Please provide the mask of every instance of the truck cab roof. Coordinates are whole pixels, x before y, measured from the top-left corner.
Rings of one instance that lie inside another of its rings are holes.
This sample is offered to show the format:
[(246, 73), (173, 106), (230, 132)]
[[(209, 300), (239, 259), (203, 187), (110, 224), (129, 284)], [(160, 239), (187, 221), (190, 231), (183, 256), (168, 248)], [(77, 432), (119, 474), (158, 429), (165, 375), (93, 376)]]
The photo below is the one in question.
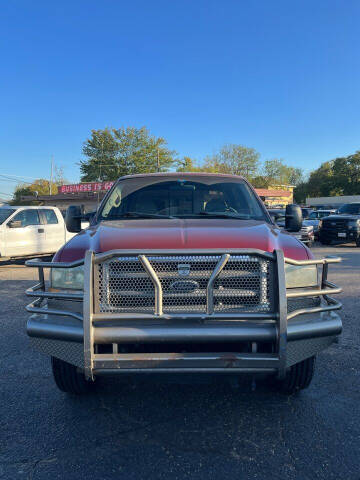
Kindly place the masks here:
[(244, 180), (243, 176), (232, 174), (219, 173), (203, 172), (156, 172), (154, 173), (147, 173), (126, 175), (118, 179), (121, 180), (130, 178), (153, 177), (181, 177), (185, 176), (190, 177), (199, 177), (197, 176), (206, 177), (213, 177), (224, 178), (222, 177), (232, 178), (240, 180)]

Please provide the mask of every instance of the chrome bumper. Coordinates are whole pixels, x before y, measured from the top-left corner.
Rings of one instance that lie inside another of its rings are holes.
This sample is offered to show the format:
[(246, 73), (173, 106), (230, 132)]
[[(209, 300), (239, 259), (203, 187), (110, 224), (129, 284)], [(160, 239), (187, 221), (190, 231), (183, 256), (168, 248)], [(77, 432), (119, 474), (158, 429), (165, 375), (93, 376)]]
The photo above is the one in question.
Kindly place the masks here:
[[(40, 281), (36, 286), (27, 290), (27, 295), (36, 298), (26, 308), (33, 315), (28, 319), (27, 332), (39, 350), (84, 368), (87, 377), (110, 373), (167, 371), (176, 372), (271, 372), (283, 377), (288, 366), (315, 354), (332, 343), (342, 329), (341, 318), (333, 311), (341, 308), (341, 304), (328, 295), (342, 291), (327, 280), (328, 263), (340, 262), (339, 258), (300, 261), (284, 258), (281, 250), (271, 253), (239, 249), (228, 251), (196, 251), (196, 253), (251, 254), (263, 255), (274, 262), (277, 282), (276, 303), (276, 313), (248, 313), (214, 314), (211, 308), (211, 291), (209, 287), (208, 314), (184, 314), (164, 315), (161, 310), (161, 290), (155, 288), (157, 309), (154, 315), (95, 313), (93, 294), (93, 278), (94, 266), (105, 258), (122, 255), (139, 255), (143, 261), (147, 254), (176, 255), (179, 251), (154, 252), (116, 251), (96, 255), (88, 250), (84, 260), (68, 263), (47, 263), (36, 260), (27, 261), (27, 266), (38, 267)], [(84, 263), (85, 268), (84, 295), (78, 293), (52, 292), (46, 290), (43, 269), (57, 267), (70, 268)], [(284, 263), (296, 265), (317, 264), (322, 266), (321, 280), (317, 288), (298, 291), (286, 291)], [(119, 345), (138, 344), (166, 344), (170, 353), (122, 353), (117, 350)], [(213, 353), (210, 346), (217, 342), (250, 342), (251, 353)], [(322, 303), (315, 307), (298, 309), (290, 313), (287, 312), (287, 298), (322, 296)], [(171, 353), (171, 347), (175, 343), (196, 344), (207, 344), (209, 352), (201, 353)], [(59, 309), (43, 303), (49, 299), (78, 302), (83, 300), (83, 313)], [(273, 353), (257, 353), (257, 345), (264, 343), (274, 344)], [(95, 345), (107, 345), (111, 347), (111, 352), (100, 353), (96, 350)]]
[[(120, 343), (125, 344), (144, 343), (183, 343), (242, 342), (259, 342), (272, 343), (276, 341), (277, 333), (275, 322), (264, 323), (246, 322), (221, 322), (204, 324), (184, 323), (177, 324), (147, 325), (145, 318), (143, 325), (139, 326), (124, 324), (97, 327), (94, 332), (94, 344), (105, 344)], [(54, 317), (50, 315), (43, 316), (35, 313), (29, 319), (27, 323), (27, 333), (29, 337), (83, 343), (84, 337), (84, 330), (81, 324), (69, 324), (67, 317)], [(304, 316), (302, 320), (289, 322), (287, 328), (287, 342), (305, 339), (339, 335), (342, 330), (342, 323), (340, 317), (335, 312), (329, 313), (325, 312), (320, 315), (312, 314)]]

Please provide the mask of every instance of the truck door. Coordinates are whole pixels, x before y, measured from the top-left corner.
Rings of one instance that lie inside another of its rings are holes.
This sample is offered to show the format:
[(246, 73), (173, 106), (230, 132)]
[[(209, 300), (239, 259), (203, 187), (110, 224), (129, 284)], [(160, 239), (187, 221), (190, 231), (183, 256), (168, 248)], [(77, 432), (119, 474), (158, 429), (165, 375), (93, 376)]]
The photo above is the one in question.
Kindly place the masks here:
[(43, 252), (45, 247), (45, 234), (43, 226), (40, 221), (39, 213), (37, 209), (24, 209), (19, 212), (7, 222), (4, 234), (5, 240), (5, 256), (22, 256), (31, 255)]
[(39, 210), (42, 217), (44, 225), (46, 244), (46, 253), (52, 253), (57, 252), (61, 246), (65, 243), (65, 228), (64, 221), (59, 211), (58, 216), (54, 209), (47, 209), (43, 208)]

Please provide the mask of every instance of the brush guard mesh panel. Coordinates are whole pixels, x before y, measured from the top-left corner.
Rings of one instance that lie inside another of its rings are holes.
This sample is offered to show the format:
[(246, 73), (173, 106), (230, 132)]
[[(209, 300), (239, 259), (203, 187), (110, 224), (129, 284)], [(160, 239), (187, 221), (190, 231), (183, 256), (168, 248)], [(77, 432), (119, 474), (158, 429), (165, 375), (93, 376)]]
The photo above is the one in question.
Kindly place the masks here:
[[(273, 272), (271, 261), (256, 255), (231, 255), (217, 277), (212, 287), (213, 301), (213, 308), (215, 313), (236, 312), (269, 312), (273, 310), (272, 289), (274, 282), (272, 278)], [(221, 259), (221, 255), (201, 255), (153, 256), (149, 255), (147, 258), (161, 284), (162, 292), (162, 307), (163, 313), (206, 313), (207, 305), (207, 290), (210, 279)], [(99, 264), (95, 280), (99, 297), (98, 308), (100, 313), (111, 312), (154, 313), (155, 305), (155, 289), (151, 278), (137, 256), (111, 258)]]

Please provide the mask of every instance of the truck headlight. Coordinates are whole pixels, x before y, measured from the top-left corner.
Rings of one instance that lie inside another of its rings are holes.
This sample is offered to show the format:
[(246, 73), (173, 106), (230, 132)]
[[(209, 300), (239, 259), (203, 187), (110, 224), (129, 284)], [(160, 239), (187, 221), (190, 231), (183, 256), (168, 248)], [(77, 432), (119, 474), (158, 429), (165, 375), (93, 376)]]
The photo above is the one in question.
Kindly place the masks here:
[(359, 227), (360, 225), (360, 224), (359, 220), (352, 220), (348, 222), (348, 228), (351, 229), (355, 229)]
[(84, 269), (82, 265), (76, 267), (70, 268), (52, 268), (51, 270), (50, 279), (51, 287), (55, 289), (59, 289), (66, 290), (70, 289), (73, 290), (83, 290), (84, 280)]
[(316, 265), (306, 265), (298, 266), (289, 264), (285, 264), (285, 268), (286, 288), (295, 288), (314, 287), (318, 285), (318, 271)]

